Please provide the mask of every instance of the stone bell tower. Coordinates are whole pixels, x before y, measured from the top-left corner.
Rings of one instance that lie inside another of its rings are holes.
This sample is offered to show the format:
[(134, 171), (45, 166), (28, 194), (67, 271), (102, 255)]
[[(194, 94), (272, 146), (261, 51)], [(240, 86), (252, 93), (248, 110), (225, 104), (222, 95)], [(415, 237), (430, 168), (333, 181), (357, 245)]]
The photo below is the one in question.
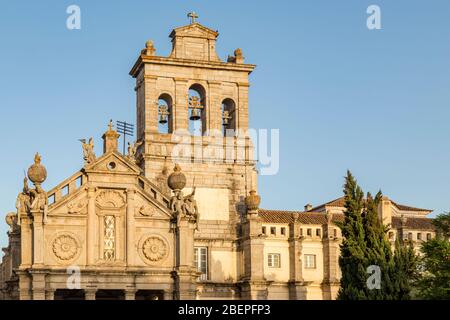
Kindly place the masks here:
[(217, 32), (196, 22), (197, 15), (190, 13), (191, 23), (174, 29), (169, 36), (172, 42), (172, 51), (168, 57), (158, 56), (153, 42), (149, 40), (129, 73), (136, 81), (137, 140), (144, 142), (137, 151), (138, 162), (148, 178), (160, 182), (161, 189), (165, 190), (168, 170), (175, 163), (179, 163), (187, 178), (187, 189), (196, 187), (196, 195), (202, 220), (230, 221), (238, 219), (237, 203), (241, 203), (250, 190), (257, 190), (255, 163), (253, 156), (253, 147), (247, 134), (248, 126), (248, 105), (249, 75), (256, 66), (245, 63), (241, 48), (234, 50), (234, 54), (222, 62), (216, 51)]

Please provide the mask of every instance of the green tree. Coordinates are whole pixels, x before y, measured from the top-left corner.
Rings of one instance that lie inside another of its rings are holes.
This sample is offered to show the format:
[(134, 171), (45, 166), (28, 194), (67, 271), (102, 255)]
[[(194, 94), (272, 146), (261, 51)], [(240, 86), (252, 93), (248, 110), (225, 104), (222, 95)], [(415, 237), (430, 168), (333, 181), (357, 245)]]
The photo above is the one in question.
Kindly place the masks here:
[(418, 297), (423, 299), (442, 300), (450, 300), (450, 244), (449, 240), (450, 234), (450, 213), (446, 213), (437, 216), (433, 222), (436, 228), (436, 237), (423, 243), (421, 249), (423, 255), (421, 259), (421, 268), (423, 271), (421, 277), (417, 282), (418, 292)]
[[(412, 247), (399, 241), (396, 244), (395, 255), (392, 251), (391, 245), (387, 238), (389, 227), (384, 225), (378, 215), (378, 208), (383, 195), (380, 190), (374, 198), (369, 192), (364, 200), (364, 193), (348, 170), (344, 187), (345, 210), (343, 222), (339, 224), (344, 239), (341, 245), (341, 254), (339, 260), (339, 264), (342, 272), (341, 285), (338, 295), (338, 299), (345, 300), (360, 300), (364, 299), (377, 300), (401, 300), (410, 299), (412, 281), (416, 275), (417, 265), (417, 257)], [(367, 282), (369, 275), (366, 270), (370, 266), (376, 266), (380, 272), (380, 288), (369, 288)]]
[(341, 284), (338, 295), (338, 299), (343, 300), (362, 300), (367, 299), (366, 290), (366, 285), (367, 275), (366, 270), (367, 266), (365, 254), (366, 254), (366, 248), (364, 236), (364, 231), (362, 219), (362, 212), (364, 205), (363, 192), (350, 172), (351, 171), (347, 171), (346, 181), (344, 187), (345, 208), (344, 221), (339, 225), (342, 231), (343, 239), (341, 246), (341, 253), (339, 259), (339, 263), (341, 270)]

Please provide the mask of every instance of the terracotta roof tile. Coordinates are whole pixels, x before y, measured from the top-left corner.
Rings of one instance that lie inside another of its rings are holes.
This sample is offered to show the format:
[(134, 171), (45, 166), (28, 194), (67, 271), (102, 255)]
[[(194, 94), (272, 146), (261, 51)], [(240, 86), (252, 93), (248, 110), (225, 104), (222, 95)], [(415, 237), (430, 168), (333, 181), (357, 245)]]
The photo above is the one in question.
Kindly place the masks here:
[[(432, 231), (436, 229), (432, 223), (433, 219), (424, 217), (407, 217), (405, 226), (407, 229), (424, 230), (428, 230)], [(400, 228), (402, 224), (401, 223), (401, 217), (392, 217), (392, 227), (395, 228)]]
[[(293, 214), (298, 213), (298, 221), (303, 224), (324, 224), (327, 222), (327, 218), (324, 213), (312, 212), (289, 211), (281, 210), (275, 210), (259, 209), (259, 216), (262, 218), (263, 222), (270, 223), (289, 223), (293, 222)], [(334, 214), (332, 221), (343, 221), (343, 214)]]
[[(345, 203), (345, 198), (343, 197), (339, 197), (341, 198), (338, 198), (328, 202), (315, 207), (308, 211), (310, 212), (314, 211), (318, 211), (318, 209), (322, 209), (326, 206), (333, 207), (344, 207)], [(432, 212), (433, 210), (414, 207), (399, 204), (391, 200), (392, 204), (398, 208), (400, 210), (406, 211), (427, 212)]]

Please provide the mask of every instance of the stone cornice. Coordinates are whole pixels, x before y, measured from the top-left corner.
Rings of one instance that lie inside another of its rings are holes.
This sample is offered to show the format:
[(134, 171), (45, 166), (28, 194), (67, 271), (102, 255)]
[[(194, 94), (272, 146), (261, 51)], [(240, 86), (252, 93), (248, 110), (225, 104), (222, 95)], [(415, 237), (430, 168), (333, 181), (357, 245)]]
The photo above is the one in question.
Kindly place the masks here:
[(141, 54), (133, 66), (129, 73), (131, 76), (136, 77), (138, 73), (142, 66), (146, 63), (161, 65), (168, 65), (186, 67), (192, 67), (208, 69), (224, 70), (235, 71), (239, 71), (246, 72), (250, 74), (254, 69), (257, 65), (249, 64), (239, 64), (226, 62), (216, 61), (206, 61), (186, 59), (171, 58), (167, 57), (155, 56), (149, 56)]

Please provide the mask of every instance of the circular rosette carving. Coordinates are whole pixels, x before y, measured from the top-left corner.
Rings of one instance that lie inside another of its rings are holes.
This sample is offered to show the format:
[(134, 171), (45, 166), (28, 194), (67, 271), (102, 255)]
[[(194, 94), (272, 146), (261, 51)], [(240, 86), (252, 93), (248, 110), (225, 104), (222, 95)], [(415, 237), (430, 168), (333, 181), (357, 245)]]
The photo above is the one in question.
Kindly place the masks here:
[(152, 235), (147, 237), (142, 238), (140, 248), (140, 253), (145, 262), (150, 263), (156, 263), (161, 261), (167, 257), (169, 250), (168, 243), (161, 237), (156, 235)]
[(62, 234), (55, 238), (52, 244), (52, 249), (55, 256), (61, 260), (66, 261), (74, 259), (78, 253), (79, 247), (76, 239), (72, 236), (68, 234)]

